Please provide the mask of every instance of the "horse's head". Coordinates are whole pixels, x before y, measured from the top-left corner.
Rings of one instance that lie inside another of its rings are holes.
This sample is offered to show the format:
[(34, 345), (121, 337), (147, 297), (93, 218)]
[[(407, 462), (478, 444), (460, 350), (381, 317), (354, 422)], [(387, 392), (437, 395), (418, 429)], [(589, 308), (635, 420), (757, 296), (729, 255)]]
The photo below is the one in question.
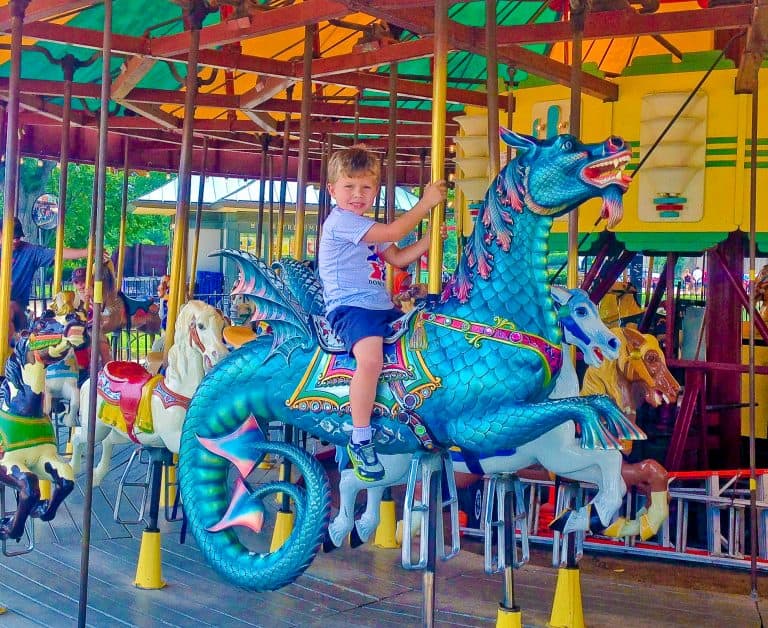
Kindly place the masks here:
[(41, 316), (34, 320), (28, 335), (28, 345), (36, 357), (46, 365), (63, 359), (70, 349), (79, 350), (87, 347), (89, 340), (87, 330), (87, 317), (82, 303), (73, 291), (63, 291), (56, 295), (52, 301), (50, 307)]
[(175, 333), (175, 347), (187, 346), (194, 350), (199, 352), (202, 357), (204, 371), (207, 372), (229, 352), (223, 341), (223, 330), (226, 324), (224, 317), (220, 311), (212, 306), (198, 300), (191, 300), (180, 310)]
[(563, 330), (563, 338), (565, 342), (578, 348), (582, 352), (586, 365), (598, 367), (604, 359), (614, 360), (619, 356), (620, 342), (618, 337), (604, 324), (599, 315), (597, 307), (590, 299), (588, 294), (580, 289), (567, 289), (557, 286), (552, 286), (552, 296), (555, 302), (559, 306), (558, 317)]
[(670, 403), (676, 400), (681, 388), (679, 384), (669, 371), (657, 338), (650, 334), (644, 334), (631, 327), (615, 328), (616, 333), (623, 338), (622, 347), (617, 364), (618, 370), (632, 386), (633, 390), (639, 391), (645, 402), (656, 408), (663, 403)]
[(603, 197), (602, 216), (608, 219), (608, 226), (613, 226), (620, 221), (623, 212), (622, 197), (631, 179), (623, 174), (623, 170), (630, 160), (631, 150), (621, 137), (610, 137), (602, 143), (584, 144), (571, 135), (562, 135), (542, 140), (501, 128), (500, 137), (509, 145), (517, 150), (517, 156), (505, 168), (501, 176), (505, 185), (508, 199), (513, 208), (521, 210), (524, 203), (530, 211), (542, 215), (555, 217), (570, 211), (591, 198)]

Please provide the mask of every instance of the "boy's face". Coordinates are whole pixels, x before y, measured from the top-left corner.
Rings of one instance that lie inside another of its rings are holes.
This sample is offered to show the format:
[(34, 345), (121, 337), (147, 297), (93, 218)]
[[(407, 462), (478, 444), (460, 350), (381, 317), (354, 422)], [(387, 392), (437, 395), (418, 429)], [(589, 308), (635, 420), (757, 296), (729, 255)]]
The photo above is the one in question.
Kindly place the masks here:
[(377, 177), (371, 174), (357, 174), (353, 176), (342, 176), (334, 183), (328, 183), (328, 191), (340, 208), (361, 215), (371, 210), (376, 199), (379, 189), (379, 185)]

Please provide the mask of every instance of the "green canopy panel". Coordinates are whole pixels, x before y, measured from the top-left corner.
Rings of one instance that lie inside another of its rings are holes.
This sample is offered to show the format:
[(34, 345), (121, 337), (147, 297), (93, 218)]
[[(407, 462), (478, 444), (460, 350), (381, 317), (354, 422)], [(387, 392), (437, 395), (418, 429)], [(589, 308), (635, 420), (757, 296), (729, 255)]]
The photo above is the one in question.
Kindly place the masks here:
[[(650, 232), (619, 232), (615, 234), (618, 241), (631, 251), (650, 253), (664, 254), (672, 252), (677, 253), (700, 253), (720, 243), (728, 236), (730, 232), (676, 232), (665, 233), (649, 231)], [(768, 245), (768, 233), (764, 236)]]
[[(579, 233), (579, 255), (596, 255), (599, 251), (602, 245), (601, 232), (594, 232), (589, 234), (584, 243), (582, 240), (586, 234), (584, 233)], [(568, 248), (568, 237), (567, 233), (559, 233), (551, 232), (549, 239), (549, 248), (550, 252), (565, 252)]]

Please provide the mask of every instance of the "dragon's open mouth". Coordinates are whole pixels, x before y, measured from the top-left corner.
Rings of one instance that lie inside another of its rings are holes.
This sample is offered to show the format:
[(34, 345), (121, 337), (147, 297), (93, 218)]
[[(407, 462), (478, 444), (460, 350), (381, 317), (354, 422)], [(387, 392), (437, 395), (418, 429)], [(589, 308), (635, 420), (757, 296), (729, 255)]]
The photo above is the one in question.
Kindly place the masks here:
[(598, 160), (583, 168), (582, 173), (582, 178), (587, 182), (597, 187), (602, 188), (612, 185), (618, 185), (623, 189), (627, 189), (632, 178), (624, 174), (624, 170), (631, 158), (631, 153), (627, 150), (610, 157)]

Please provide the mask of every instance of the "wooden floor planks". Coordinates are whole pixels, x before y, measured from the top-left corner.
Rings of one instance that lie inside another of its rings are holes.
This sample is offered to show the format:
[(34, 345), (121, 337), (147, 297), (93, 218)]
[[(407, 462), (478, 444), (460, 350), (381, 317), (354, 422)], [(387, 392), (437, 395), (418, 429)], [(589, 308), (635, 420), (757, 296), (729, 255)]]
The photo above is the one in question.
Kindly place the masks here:
[[(133, 446), (116, 447), (112, 469), (93, 496), (88, 595), (88, 625), (99, 628), (136, 626), (142, 628), (173, 626), (271, 627), (312, 626), (348, 628), (367, 626), (399, 628), (422, 625), (422, 573), (402, 570), (398, 551), (362, 547), (355, 550), (346, 547), (329, 554), (319, 554), (307, 572), (293, 584), (276, 592), (256, 593), (238, 589), (223, 581), (208, 565), (190, 537), (185, 545), (179, 542), (180, 523), (162, 523), (162, 575), (168, 587), (145, 592), (133, 585), (143, 526), (118, 524), (112, 519), (117, 486)], [(1, 557), (0, 604), (9, 610), (0, 616), (1, 628), (76, 626), (80, 588), (80, 563), (84, 498), (83, 477), (52, 523), (36, 522), (36, 550), (16, 558)], [(755, 605), (748, 597), (658, 586), (631, 586), (612, 577), (581, 575), (584, 613), (589, 627), (692, 626), (759, 626)], [(456, 559), (437, 565), (435, 625), (459, 627), (494, 626), (502, 584), (501, 575), (484, 575), (482, 556), (463, 551)], [(548, 621), (556, 582), (554, 569), (529, 565), (515, 573), (517, 603), (522, 607), (524, 625), (543, 626)], [(121, 507), (122, 516), (135, 519), (140, 508), (134, 491)], [(146, 468), (138, 466), (128, 473), (131, 480), (143, 479)]]

